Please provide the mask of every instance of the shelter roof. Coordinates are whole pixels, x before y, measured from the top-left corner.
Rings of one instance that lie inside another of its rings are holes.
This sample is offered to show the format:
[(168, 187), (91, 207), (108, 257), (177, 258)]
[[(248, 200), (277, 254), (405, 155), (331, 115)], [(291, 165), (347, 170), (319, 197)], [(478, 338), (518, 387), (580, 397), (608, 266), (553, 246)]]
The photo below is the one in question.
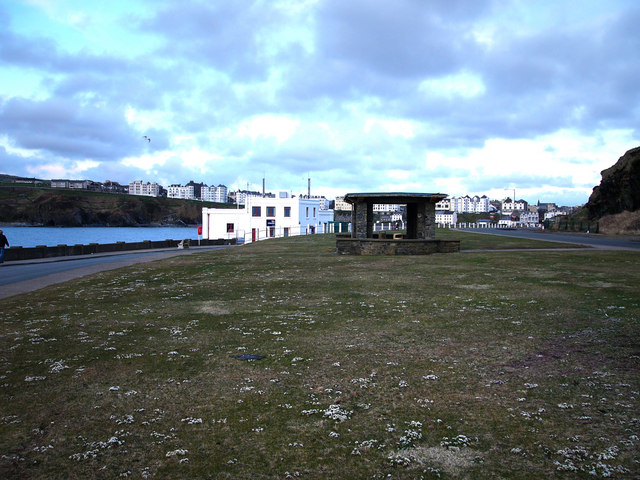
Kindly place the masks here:
[(363, 200), (373, 203), (400, 204), (423, 202), (437, 202), (447, 197), (447, 194), (435, 193), (417, 193), (395, 192), (381, 192), (377, 193), (349, 193), (344, 197), (344, 201), (352, 204), (359, 200)]

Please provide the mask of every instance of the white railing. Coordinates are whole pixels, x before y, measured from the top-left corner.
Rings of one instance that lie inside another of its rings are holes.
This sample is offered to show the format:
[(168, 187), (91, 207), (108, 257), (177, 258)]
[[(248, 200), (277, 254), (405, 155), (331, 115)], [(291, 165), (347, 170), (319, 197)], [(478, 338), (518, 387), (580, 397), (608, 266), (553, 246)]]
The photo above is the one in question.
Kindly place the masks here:
[(373, 231), (385, 231), (402, 230), (406, 229), (406, 224), (402, 221), (397, 221), (395, 222), (376, 222), (373, 226)]
[(538, 223), (536, 224), (526, 224), (517, 222), (511, 225), (507, 224), (487, 223), (483, 222), (479, 223), (469, 222), (461, 222), (454, 224), (448, 224), (439, 223), (437, 224), (438, 228), (460, 229), (464, 228), (469, 229), (496, 229), (519, 228), (541, 228), (544, 226)]

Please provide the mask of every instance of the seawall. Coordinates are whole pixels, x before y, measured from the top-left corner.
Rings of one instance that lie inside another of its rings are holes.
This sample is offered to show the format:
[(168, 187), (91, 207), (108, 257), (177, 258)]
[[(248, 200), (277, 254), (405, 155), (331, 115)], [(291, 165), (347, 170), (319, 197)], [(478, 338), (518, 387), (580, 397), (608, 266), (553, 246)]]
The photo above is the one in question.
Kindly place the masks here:
[[(142, 250), (166, 248), (178, 248), (178, 244), (183, 240), (176, 240), (168, 239), (157, 241), (125, 242), (106, 243), (108, 244), (91, 243), (87, 245), (82, 244), (68, 245), (25, 247), (15, 247), (5, 248), (4, 261), (26, 260), (66, 256), (95, 254), (102, 253)], [(200, 245), (204, 246), (217, 245), (232, 245), (236, 243), (235, 239), (228, 240), (220, 239), (215, 240), (201, 239), (199, 244), (197, 240), (192, 239), (188, 242), (192, 245)]]

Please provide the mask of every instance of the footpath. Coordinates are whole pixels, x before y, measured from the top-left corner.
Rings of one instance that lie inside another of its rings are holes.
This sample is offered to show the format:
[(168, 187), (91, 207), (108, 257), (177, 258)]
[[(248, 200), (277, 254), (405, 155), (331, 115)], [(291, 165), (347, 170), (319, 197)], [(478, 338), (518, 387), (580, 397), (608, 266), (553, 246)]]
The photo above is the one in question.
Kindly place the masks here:
[[(124, 267), (140, 263), (165, 259), (170, 257), (220, 249), (230, 247), (218, 245), (219, 246), (192, 246), (188, 249), (164, 248), (140, 251), (124, 251), (72, 256), (10, 261), (0, 264), (0, 276), (2, 280), (0, 287), (0, 299), (34, 291), (55, 284), (64, 282), (100, 272)], [(11, 277), (24, 268), (30, 268), (36, 270), (30, 278), (23, 280), (11, 281)], [(47, 273), (47, 271), (58, 270), (51, 265), (47, 269), (47, 264), (60, 264), (65, 261), (64, 270)]]

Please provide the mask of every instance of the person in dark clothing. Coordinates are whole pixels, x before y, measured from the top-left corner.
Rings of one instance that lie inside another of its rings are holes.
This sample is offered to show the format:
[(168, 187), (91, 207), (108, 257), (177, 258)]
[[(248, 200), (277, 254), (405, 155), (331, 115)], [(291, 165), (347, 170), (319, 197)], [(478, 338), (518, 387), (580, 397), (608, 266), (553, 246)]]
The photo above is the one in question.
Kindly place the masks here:
[(4, 250), (5, 246), (9, 247), (9, 243), (5, 235), (4, 235), (2, 230), (0, 230), (0, 263), (4, 263)]

